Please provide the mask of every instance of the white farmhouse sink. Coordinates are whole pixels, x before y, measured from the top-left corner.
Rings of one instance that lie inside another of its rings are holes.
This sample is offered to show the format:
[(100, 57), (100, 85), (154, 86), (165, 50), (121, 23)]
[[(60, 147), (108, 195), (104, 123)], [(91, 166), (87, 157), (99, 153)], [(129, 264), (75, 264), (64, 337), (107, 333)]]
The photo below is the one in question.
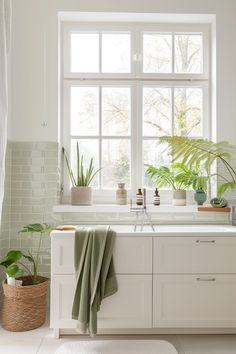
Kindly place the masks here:
[[(142, 232), (139, 226), (136, 232), (134, 230), (134, 225), (111, 225), (111, 228), (116, 232), (118, 236), (128, 236), (132, 235), (137, 236), (171, 236), (192, 236), (190, 235), (197, 236), (205, 235), (214, 236), (223, 236), (221, 235), (230, 236), (236, 236), (236, 226), (226, 225), (204, 225), (197, 225), (154, 225), (156, 231), (153, 231), (149, 225), (145, 225)], [(53, 231), (52, 233), (55, 235), (70, 234), (74, 234), (74, 231)]]
[(133, 233), (135, 235), (140, 234), (155, 235), (176, 235), (180, 236), (181, 235), (186, 236), (203, 234), (216, 235), (224, 234), (231, 235), (236, 235), (236, 227), (229, 225), (155, 225), (155, 231), (152, 231), (149, 225), (144, 226), (143, 231), (140, 231), (140, 229), (138, 226), (136, 232), (134, 232), (134, 225), (112, 225), (111, 227), (116, 231), (118, 235), (127, 234)]

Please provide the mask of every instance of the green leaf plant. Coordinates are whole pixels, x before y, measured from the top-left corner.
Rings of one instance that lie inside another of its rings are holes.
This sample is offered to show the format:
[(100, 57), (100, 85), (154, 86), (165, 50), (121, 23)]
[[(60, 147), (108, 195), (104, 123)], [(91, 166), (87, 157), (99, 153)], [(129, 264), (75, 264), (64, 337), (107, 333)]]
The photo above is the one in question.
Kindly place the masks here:
[(69, 174), (70, 179), (73, 187), (86, 187), (90, 185), (95, 176), (101, 169), (94, 171), (94, 167), (93, 158), (90, 159), (89, 167), (88, 167), (85, 172), (84, 165), (84, 160), (83, 155), (80, 155), (79, 146), (78, 141), (76, 145), (77, 158), (76, 163), (77, 161), (76, 175), (74, 174), (72, 169), (70, 165), (68, 156), (64, 147), (62, 147), (62, 153), (65, 159), (66, 164)]
[(160, 188), (166, 187), (170, 187), (174, 190), (186, 190), (191, 188), (196, 189), (201, 189), (206, 190), (208, 177), (202, 176), (199, 169), (197, 170), (188, 169), (184, 164), (180, 163), (173, 163), (170, 168), (166, 166), (157, 167), (150, 165), (146, 165), (147, 169), (147, 173), (150, 177), (156, 184)]
[[(168, 144), (167, 148), (172, 158), (173, 163), (179, 162), (188, 168), (188, 170), (196, 170), (201, 166), (205, 173), (209, 178), (214, 175), (220, 177), (224, 182), (219, 184), (218, 187), (217, 195), (220, 199), (229, 188), (236, 189), (236, 172), (231, 163), (231, 160), (235, 158), (235, 147), (224, 141), (216, 143), (210, 140), (204, 139), (197, 139), (179, 136), (162, 136), (160, 139), (160, 143), (166, 143)], [(211, 169), (212, 165), (217, 162), (223, 166), (228, 174), (223, 176), (218, 173), (211, 175)]]
[[(39, 241), (36, 253), (33, 255), (29, 250), (27, 255), (20, 250), (10, 250), (2, 262), (0, 262), (0, 265), (5, 268), (5, 273), (10, 277), (18, 278), (22, 276), (27, 272), (32, 278), (32, 284), (34, 285), (38, 283), (38, 271), (40, 255), (40, 252), (42, 244), (42, 238), (43, 234), (47, 234), (53, 229), (49, 224), (45, 223), (37, 223), (33, 224), (30, 224), (23, 227), (19, 232), (19, 234), (24, 233), (39, 234)], [(24, 260), (28, 261), (32, 266), (32, 272), (29, 266), (25, 266)]]

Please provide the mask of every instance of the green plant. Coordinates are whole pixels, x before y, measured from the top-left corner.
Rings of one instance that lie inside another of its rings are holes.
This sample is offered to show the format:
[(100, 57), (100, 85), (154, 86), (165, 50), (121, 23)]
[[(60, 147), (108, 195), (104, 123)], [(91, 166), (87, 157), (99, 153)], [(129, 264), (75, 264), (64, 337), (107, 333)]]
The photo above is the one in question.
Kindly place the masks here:
[(219, 162), (219, 164), (223, 165), (228, 174), (225, 176), (221, 176), (219, 173), (215, 174), (225, 181), (218, 185), (218, 196), (221, 197), (225, 192), (228, 188), (235, 189), (236, 187), (236, 172), (229, 160), (235, 157), (235, 147), (231, 145), (227, 142), (223, 141), (216, 143), (209, 140), (203, 139), (195, 139), (186, 137), (178, 136), (160, 136), (160, 141), (168, 144), (169, 153), (171, 154), (173, 162), (180, 161), (190, 169), (194, 168), (197, 166), (202, 166), (206, 172), (206, 174), (210, 176), (211, 168), (214, 162)]
[[(8, 276), (11, 277), (17, 278), (25, 274), (25, 271), (32, 276), (32, 283), (33, 285), (37, 284), (38, 271), (39, 263), (40, 252), (42, 243), (42, 235), (50, 232), (53, 228), (48, 224), (44, 223), (40, 224), (41, 223), (30, 224), (23, 227), (18, 233), (30, 233), (35, 234), (35, 233), (39, 234), (39, 241), (36, 253), (34, 256), (29, 250), (27, 255), (19, 250), (10, 250), (7, 254), (5, 258), (0, 264), (2, 266), (5, 268), (5, 271)], [(31, 271), (29, 267), (24, 264), (24, 260), (29, 261), (32, 265), (33, 270)]]
[(69, 161), (67, 154), (64, 147), (62, 147), (62, 153), (65, 159), (69, 174), (71, 182), (73, 187), (89, 186), (95, 176), (99, 171), (101, 169), (99, 169), (94, 172), (93, 158), (90, 159), (89, 167), (84, 172), (83, 155), (80, 156), (79, 145), (77, 141), (76, 147), (77, 157), (76, 161), (77, 163), (77, 171), (76, 176), (75, 176), (71, 167)]
[(184, 169), (184, 166), (179, 164), (173, 164), (172, 163), (171, 168), (165, 166), (157, 167), (150, 165), (146, 165), (147, 169), (146, 171), (150, 178), (154, 180), (154, 181), (158, 187), (159, 188), (168, 187), (168, 186), (175, 190), (185, 189), (189, 189), (192, 183), (192, 179), (189, 178), (189, 175), (187, 176)]
[(185, 165), (182, 163), (174, 163), (171, 165), (175, 167), (174, 168), (178, 169), (178, 175), (180, 179), (184, 181), (184, 183), (190, 187), (194, 190), (202, 190), (206, 192), (207, 190), (208, 184), (209, 178), (210, 180), (210, 175), (205, 175), (203, 169), (199, 166), (194, 166), (194, 168), (189, 168)]

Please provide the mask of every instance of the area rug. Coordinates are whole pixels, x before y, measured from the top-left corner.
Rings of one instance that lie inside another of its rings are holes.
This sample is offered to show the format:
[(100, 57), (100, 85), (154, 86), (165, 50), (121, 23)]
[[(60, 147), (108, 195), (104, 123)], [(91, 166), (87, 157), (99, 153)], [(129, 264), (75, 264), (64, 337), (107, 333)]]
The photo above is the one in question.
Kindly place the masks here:
[(64, 343), (56, 350), (55, 354), (178, 354), (176, 350), (173, 345), (166, 341), (160, 340), (103, 340), (79, 341), (74, 342), (70, 342)]

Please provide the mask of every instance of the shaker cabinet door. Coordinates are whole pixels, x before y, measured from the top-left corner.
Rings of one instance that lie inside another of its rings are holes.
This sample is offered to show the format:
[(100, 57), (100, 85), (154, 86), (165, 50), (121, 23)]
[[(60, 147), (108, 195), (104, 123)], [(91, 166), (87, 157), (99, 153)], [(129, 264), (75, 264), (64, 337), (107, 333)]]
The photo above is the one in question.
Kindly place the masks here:
[[(118, 292), (111, 296), (103, 300), (98, 316), (98, 328), (104, 329), (127, 328), (148, 328), (152, 327), (152, 275), (117, 275), (118, 287)], [(53, 279), (53, 283), (51, 296), (55, 300), (51, 302), (51, 327), (58, 328), (76, 328), (76, 321), (71, 319), (71, 313), (75, 287), (75, 275), (56, 275)]]
[(227, 275), (197, 274), (195, 275), (154, 275), (153, 290), (153, 327), (172, 328), (225, 328), (236, 327), (236, 275)]

